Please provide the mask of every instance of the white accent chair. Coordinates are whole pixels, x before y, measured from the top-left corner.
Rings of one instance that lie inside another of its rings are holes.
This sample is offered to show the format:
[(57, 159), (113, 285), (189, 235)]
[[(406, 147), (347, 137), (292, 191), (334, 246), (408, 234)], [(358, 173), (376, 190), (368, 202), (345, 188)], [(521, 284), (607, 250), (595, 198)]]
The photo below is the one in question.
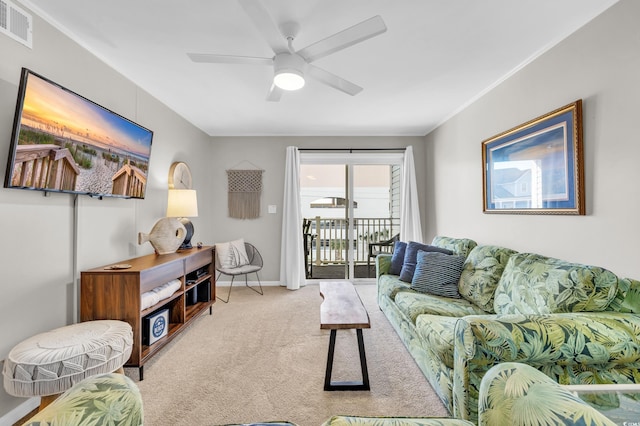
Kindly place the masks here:
[[(226, 303), (228, 303), (235, 276), (244, 275), (245, 279), (245, 285), (252, 290), (261, 295), (263, 295), (263, 291), (258, 273), (263, 267), (263, 259), (256, 247), (246, 241), (244, 244), (249, 263), (247, 264), (235, 267), (225, 267), (221, 266), (218, 256), (216, 256), (216, 270), (218, 271), (217, 282), (222, 274), (232, 277), (228, 293), (226, 300), (219, 297), (217, 298)], [(255, 273), (258, 280), (259, 289), (248, 285), (248, 274)]]

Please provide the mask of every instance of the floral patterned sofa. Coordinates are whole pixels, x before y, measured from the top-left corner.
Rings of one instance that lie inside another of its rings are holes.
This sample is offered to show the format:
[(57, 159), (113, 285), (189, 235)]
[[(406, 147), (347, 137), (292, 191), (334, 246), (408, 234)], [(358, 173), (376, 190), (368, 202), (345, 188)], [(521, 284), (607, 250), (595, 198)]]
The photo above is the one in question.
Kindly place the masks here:
[(383, 311), (422, 371), (454, 418), (477, 420), (478, 398), (481, 380), (491, 367), (504, 362), (520, 362), (538, 369), (556, 382), (564, 384), (613, 383), (640, 383), (640, 281), (620, 278), (605, 269), (489, 245), (478, 245), (472, 240), (437, 236), (430, 245), (449, 250), (465, 258), (458, 284), (459, 298), (439, 296), (412, 289), (411, 283), (400, 280), (398, 275), (388, 274), (392, 259), (391, 255), (379, 255), (376, 260), (379, 308)]

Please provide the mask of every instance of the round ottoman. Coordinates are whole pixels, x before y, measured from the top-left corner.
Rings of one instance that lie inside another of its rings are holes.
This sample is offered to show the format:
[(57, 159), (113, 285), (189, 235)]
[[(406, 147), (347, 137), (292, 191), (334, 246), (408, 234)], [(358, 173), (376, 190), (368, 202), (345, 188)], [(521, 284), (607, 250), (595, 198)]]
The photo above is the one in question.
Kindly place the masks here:
[(3, 367), (4, 387), (7, 393), (15, 396), (24, 397), (56, 395), (62, 393), (84, 378), (121, 369), (130, 356), (132, 348), (132, 328), (127, 322), (112, 320), (99, 320), (79, 323), (62, 327), (36, 335), (18, 344), (9, 353)]

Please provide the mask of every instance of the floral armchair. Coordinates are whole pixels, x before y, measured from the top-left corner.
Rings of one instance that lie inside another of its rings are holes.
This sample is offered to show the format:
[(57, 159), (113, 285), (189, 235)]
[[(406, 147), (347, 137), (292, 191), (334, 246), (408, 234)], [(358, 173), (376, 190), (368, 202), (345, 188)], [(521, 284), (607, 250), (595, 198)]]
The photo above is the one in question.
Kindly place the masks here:
[(112, 373), (87, 378), (77, 383), (45, 408), (27, 421), (23, 426), (43, 426), (103, 425), (126, 426), (137, 426), (143, 424), (143, 413), (142, 398), (139, 390), (132, 380), (122, 374)]

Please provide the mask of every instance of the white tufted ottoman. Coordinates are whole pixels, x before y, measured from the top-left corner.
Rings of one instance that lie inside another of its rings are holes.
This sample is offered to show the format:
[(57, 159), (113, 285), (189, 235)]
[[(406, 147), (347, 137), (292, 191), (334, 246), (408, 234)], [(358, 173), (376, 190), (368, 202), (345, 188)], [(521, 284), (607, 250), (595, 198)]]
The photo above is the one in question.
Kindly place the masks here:
[(36, 335), (16, 345), (10, 352), (5, 361), (3, 371), (5, 391), (9, 394), (20, 397), (42, 396), (41, 409), (75, 384), (87, 377), (120, 370), (131, 354), (132, 346), (132, 328), (127, 322), (112, 320), (99, 320), (79, 323), (62, 327)]

